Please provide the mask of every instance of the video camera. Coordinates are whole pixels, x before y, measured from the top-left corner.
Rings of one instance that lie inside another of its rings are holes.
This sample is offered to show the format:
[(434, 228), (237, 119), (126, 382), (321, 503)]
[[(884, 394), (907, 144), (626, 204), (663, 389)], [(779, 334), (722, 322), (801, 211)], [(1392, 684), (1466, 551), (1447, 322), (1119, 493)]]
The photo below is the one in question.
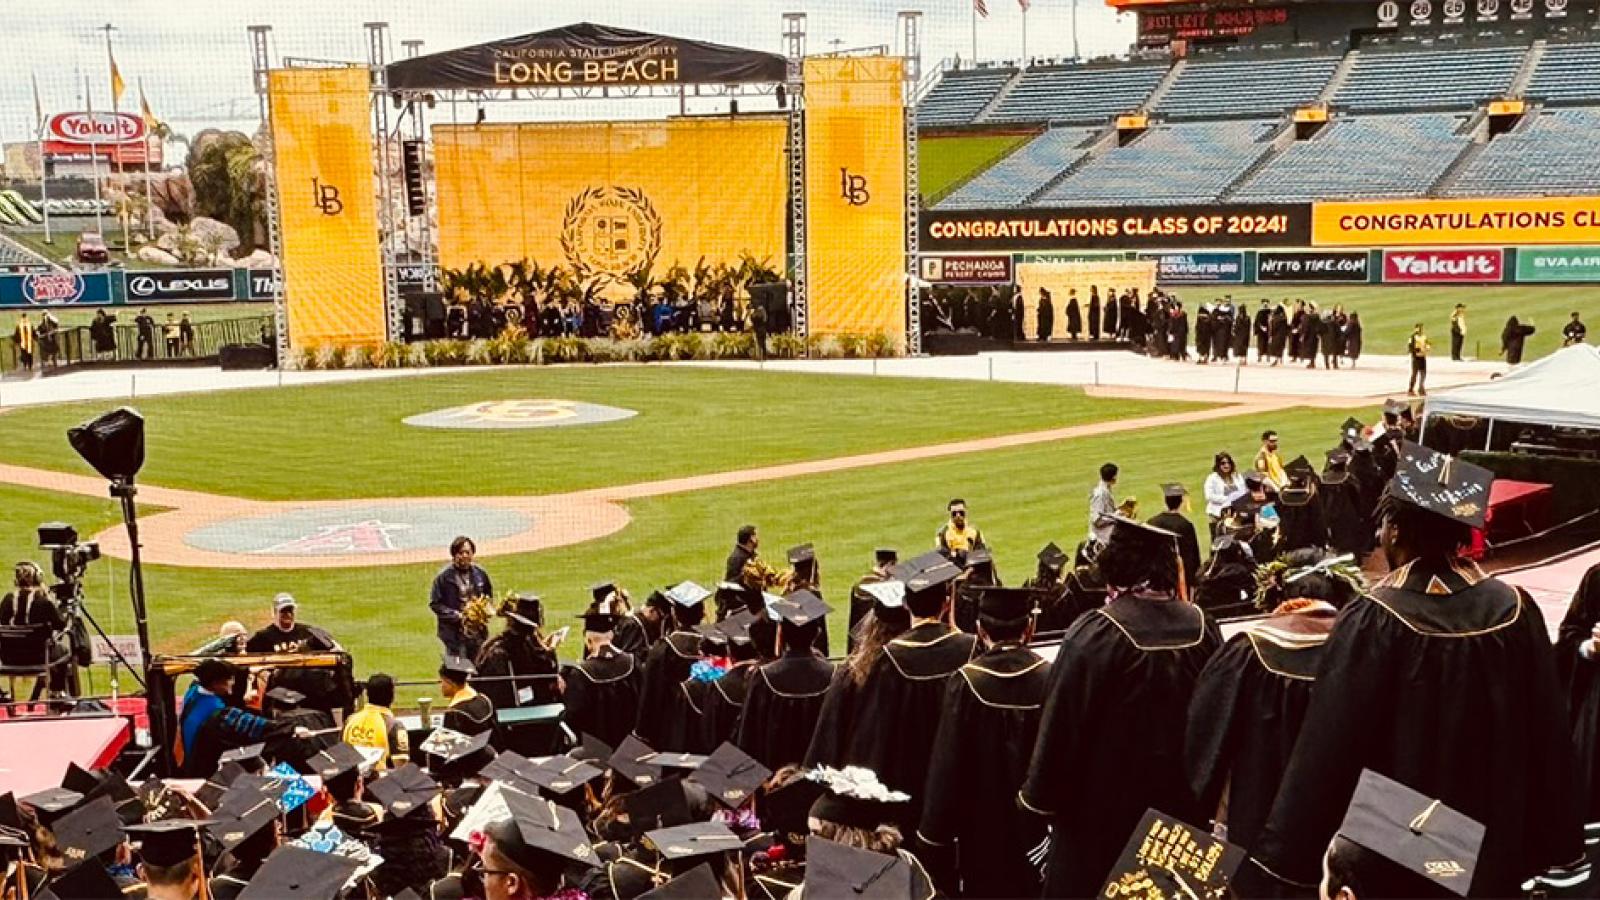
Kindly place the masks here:
[[(51, 550), (53, 574), (61, 583), (51, 587), (58, 600), (73, 599), (77, 593), (76, 587), (90, 563), (100, 558), (101, 554), (98, 542), (80, 542), (75, 527), (66, 523), (52, 522), (38, 526), (39, 548)], [(73, 588), (63, 595), (62, 588)]]

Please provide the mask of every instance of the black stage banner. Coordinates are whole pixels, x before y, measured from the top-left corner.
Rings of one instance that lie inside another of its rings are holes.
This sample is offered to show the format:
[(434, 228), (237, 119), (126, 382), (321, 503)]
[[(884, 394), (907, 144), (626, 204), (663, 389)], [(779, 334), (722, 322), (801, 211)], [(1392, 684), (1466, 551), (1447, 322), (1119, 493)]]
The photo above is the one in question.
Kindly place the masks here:
[(233, 300), (234, 292), (232, 269), (206, 269), (202, 270), (150, 270), (130, 271), (126, 273), (127, 303), (134, 304), (149, 301), (170, 301)]
[(398, 90), (485, 90), (544, 87), (582, 87), (693, 84), (773, 83), (786, 81), (787, 61), (776, 54), (586, 23), (423, 56), (394, 63), (387, 67), (388, 87)]
[(1135, 206), (1065, 209), (1027, 209), (926, 212), (921, 213), (921, 252), (990, 251), (1049, 251), (1083, 249), (1190, 249), (1222, 247), (1307, 246), (1310, 242), (1312, 204), (1258, 204), (1219, 206)]
[(1353, 251), (1263, 252), (1256, 255), (1256, 281), (1261, 282), (1343, 282), (1364, 283), (1368, 281), (1370, 253), (1365, 250)]

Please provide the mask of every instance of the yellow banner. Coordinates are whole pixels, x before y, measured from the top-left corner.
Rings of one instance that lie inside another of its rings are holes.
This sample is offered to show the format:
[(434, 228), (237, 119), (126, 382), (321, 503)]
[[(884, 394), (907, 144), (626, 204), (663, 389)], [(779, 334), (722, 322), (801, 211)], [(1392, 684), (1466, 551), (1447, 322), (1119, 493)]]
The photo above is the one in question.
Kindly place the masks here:
[(1373, 201), (1369, 202), (1319, 202), (1314, 205), (1312, 223), (1313, 244), (1320, 246), (1402, 246), (1568, 244), (1592, 244), (1600, 242), (1600, 197), (1519, 198)]
[(1141, 297), (1147, 297), (1156, 285), (1157, 264), (1155, 260), (1117, 260), (1097, 261), (1076, 261), (1020, 263), (1016, 268), (1017, 283), (1024, 304), (1024, 334), (1030, 340), (1038, 337), (1038, 312), (1041, 289), (1049, 291), (1054, 319), (1049, 337), (1067, 339), (1067, 306), (1075, 295), (1085, 322), (1079, 337), (1088, 336), (1087, 318), (1090, 287), (1097, 288), (1103, 304), (1106, 297), (1121, 294), (1129, 288), (1138, 288)]
[(365, 68), (274, 70), (268, 73), (277, 186), (282, 232), (284, 286), (290, 343), (294, 347), (377, 345), (386, 339), (387, 325), (380, 256), (368, 72)]
[(583, 277), (618, 282), (645, 267), (658, 279), (676, 264), (692, 271), (698, 262), (737, 264), (744, 253), (781, 271), (785, 264), (787, 124), (783, 118), (722, 118), (614, 123), (529, 123), (434, 127), (441, 264), (454, 269), (479, 261), (490, 265), (528, 259), (546, 268), (558, 265)]
[(892, 57), (829, 57), (804, 60), (806, 118), (807, 260), (810, 332), (820, 334), (882, 332), (900, 341), (905, 333), (906, 241), (905, 149), (901, 59)]

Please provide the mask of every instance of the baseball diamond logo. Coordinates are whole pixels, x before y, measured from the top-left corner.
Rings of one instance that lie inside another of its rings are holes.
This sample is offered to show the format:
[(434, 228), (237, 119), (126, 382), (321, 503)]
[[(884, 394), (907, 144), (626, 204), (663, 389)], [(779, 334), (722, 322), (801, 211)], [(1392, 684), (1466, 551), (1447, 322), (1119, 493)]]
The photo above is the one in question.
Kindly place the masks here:
[(410, 524), (385, 522), (375, 518), (350, 523), (320, 526), (315, 533), (267, 547), (263, 552), (270, 554), (340, 554), (366, 552), (388, 552), (397, 549), (391, 534), (397, 531), (410, 530)]
[(622, 420), (636, 415), (633, 410), (575, 401), (555, 399), (506, 399), (485, 401), (463, 406), (417, 414), (404, 419), (405, 424), (423, 427), (458, 429), (517, 429), (590, 424)]
[(566, 209), (560, 239), (561, 245), (569, 263), (581, 279), (603, 274), (619, 280), (652, 266), (660, 250), (662, 238), (662, 220), (654, 205), (641, 189), (617, 186), (587, 188), (572, 199)]

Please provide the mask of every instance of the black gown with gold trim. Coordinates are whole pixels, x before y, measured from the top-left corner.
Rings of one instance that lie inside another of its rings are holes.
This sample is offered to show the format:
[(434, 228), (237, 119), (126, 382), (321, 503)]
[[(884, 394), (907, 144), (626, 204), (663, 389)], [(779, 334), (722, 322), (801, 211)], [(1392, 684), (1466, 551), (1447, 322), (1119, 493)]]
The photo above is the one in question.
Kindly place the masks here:
[(1322, 851), (1341, 822), (1362, 769), (1372, 769), (1442, 802), (1487, 827), (1471, 891), (1476, 896), (1517, 896), (1524, 880), (1549, 868), (1577, 861), (1583, 846), (1567, 716), (1548, 633), (1536, 604), (1518, 589), (1485, 575), (1468, 561), (1418, 561), (1394, 570), (1369, 592), (1343, 609), (1327, 644), (1306, 721), (1254, 856), (1264, 868), (1287, 880), (1310, 885), (1319, 880)]
[(1600, 564), (1585, 574), (1561, 623), (1556, 647), (1558, 671), (1566, 688), (1573, 729), (1573, 742), (1576, 753), (1577, 788), (1583, 805), (1580, 811), (1586, 823), (1600, 822), (1600, 677), (1600, 656), (1584, 657), (1580, 649), (1591, 640), (1595, 626), (1600, 623)]
[(812, 738), (835, 668), (832, 663), (808, 650), (789, 653), (756, 669), (750, 680), (740, 720), (732, 741), (745, 752), (773, 771), (803, 761)]
[(635, 728), (643, 679), (642, 668), (633, 655), (607, 643), (591, 657), (564, 667), (562, 671), (564, 718), (575, 735), (590, 734), (614, 748)]
[(687, 631), (674, 631), (651, 647), (644, 663), (635, 733), (647, 744), (659, 750), (688, 749), (669, 746), (664, 742), (681, 734), (682, 722), (692, 714), (681, 686), (688, 677), (694, 662), (700, 659), (700, 634)]
[(938, 731), (932, 745), (919, 838), (941, 856), (955, 854), (954, 867), (961, 896), (989, 898), (1035, 897), (1041, 890), (1040, 868), (1028, 859), (1045, 839), (1047, 820), (1020, 807), (1014, 800), (1027, 772), (1049, 682), (1049, 663), (1027, 648), (1010, 643), (993, 648), (961, 668), (946, 684)]
[(1053, 827), (1044, 896), (1085, 898), (1097, 892), (1145, 810), (1153, 807), (1187, 822), (1201, 818), (1183, 772), (1184, 723), (1190, 698), (1200, 671), (1221, 642), (1216, 625), (1195, 605), (1167, 597), (1124, 594), (1100, 609), (1082, 615), (1066, 633), (1051, 669), (1051, 681), (1028, 773), (1018, 799), (1027, 809), (1052, 817)]

